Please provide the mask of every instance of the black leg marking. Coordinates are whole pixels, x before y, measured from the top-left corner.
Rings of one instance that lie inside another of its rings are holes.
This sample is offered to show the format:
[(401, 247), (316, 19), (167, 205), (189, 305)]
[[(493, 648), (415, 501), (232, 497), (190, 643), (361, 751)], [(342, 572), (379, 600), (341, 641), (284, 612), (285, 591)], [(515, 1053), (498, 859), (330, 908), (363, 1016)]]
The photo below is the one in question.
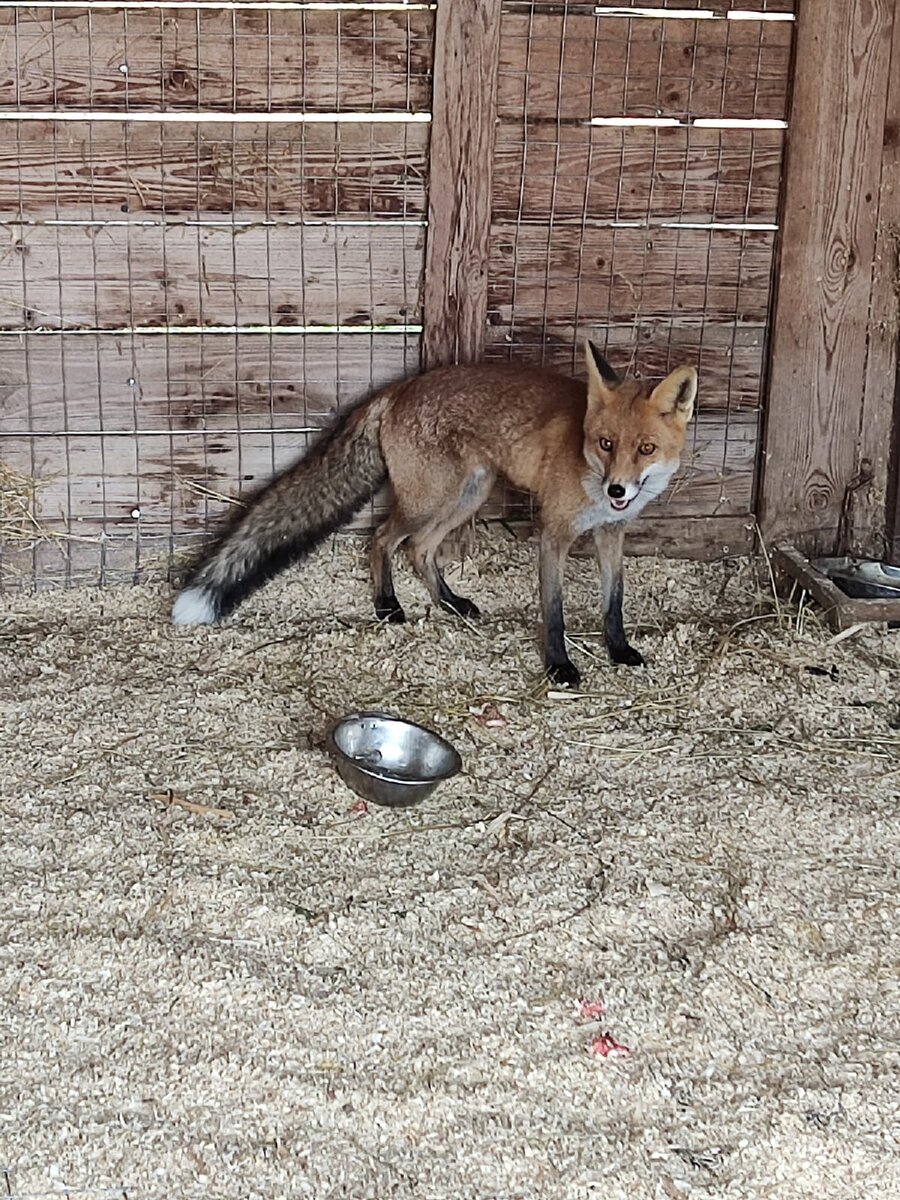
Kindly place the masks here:
[(375, 598), (375, 610), (378, 620), (393, 623), (404, 623), (406, 619), (404, 611), (395, 594), (392, 569), (389, 555), (382, 552), (380, 575), (378, 582), (378, 588)]
[(440, 571), (435, 567), (438, 584), (440, 603), (446, 609), (463, 618), (474, 619), (480, 617), (480, 610), (472, 601), (453, 592), (446, 583)]
[(394, 594), (389, 596), (379, 595), (375, 597), (375, 612), (378, 620), (397, 624), (406, 622), (405, 612)]
[(610, 657), (614, 663), (632, 666), (644, 666), (644, 660), (640, 653), (628, 643), (624, 632), (623, 611), (623, 577), (619, 573), (612, 586), (608, 608), (605, 619), (605, 639)]
[(568, 659), (563, 663), (547, 664), (545, 674), (550, 681), (560, 686), (576, 688), (580, 685), (581, 677), (580, 673), (573, 663)]
[(568, 656), (565, 645), (565, 633), (561, 590), (557, 589), (551, 598), (548, 607), (545, 630), (545, 665), (547, 677), (556, 684), (568, 687), (577, 687), (581, 680), (580, 673)]

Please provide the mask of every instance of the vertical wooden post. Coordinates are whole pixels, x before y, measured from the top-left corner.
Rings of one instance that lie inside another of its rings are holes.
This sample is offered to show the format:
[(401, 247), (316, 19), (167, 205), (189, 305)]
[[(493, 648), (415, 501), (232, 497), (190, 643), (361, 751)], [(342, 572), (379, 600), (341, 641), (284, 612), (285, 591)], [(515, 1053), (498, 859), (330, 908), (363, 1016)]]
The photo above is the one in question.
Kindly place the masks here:
[(898, 370), (895, 408), (894, 409), (894, 429), (892, 451), (889, 461), (889, 471), (887, 497), (887, 524), (885, 542), (884, 561), (900, 567), (900, 370)]
[(888, 465), (889, 471), (887, 493), (887, 520), (884, 555), (884, 560), (900, 567), (900, 364), (895, 377), (896, 388), (894, 412), (893, 443)]
[(447, 363), (473, 361), (482, 354), (487, 310), (488, 269), (501, 10), (501, 0), (439, 0), (436, 16), (427, 242), (423, 301), (424, 361), (426, 368)]
[(859, 493), (859, 503), (854, 506), (852, 528), (854, 550), (875, 557), (900, 557), (900, 0), (896, 0), (881, 165), (867, 363), (859, 451), (861, 469), (871, 476), (871, 485)]
[[(868, 348), (877, 230), (887, 228), (887, 213), (879, 203), (893, 36), (900, 0), (846, 0), (829, 6), (826, 20), (817, 0), (801, 0), (798, 16), (794, 91), (789, 121), (780, 263), (772, 344), (760, 509), (763, 534), (773, 541), (794, 540), (809, 552), (831, 550), (855, 495), (872, 484), (871, 438), (860, 435), (864, 419), (885, 422), (886, 399), (871, 392), (865, 405)], [(881, 523), (884, 527), (884, 491), (882, 487)]]

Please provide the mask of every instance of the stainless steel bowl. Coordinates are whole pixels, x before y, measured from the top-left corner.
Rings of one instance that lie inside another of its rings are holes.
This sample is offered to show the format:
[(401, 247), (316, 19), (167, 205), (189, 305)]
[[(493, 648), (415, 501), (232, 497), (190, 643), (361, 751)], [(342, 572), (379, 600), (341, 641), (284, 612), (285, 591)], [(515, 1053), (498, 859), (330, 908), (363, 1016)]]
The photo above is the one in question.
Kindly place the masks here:
[(900, 569), (880, 562), (855, 559), (851, 557), (832, 557), (812, 560), (810, 565), (830, 578), (846, 594), (853, 598), (870, 599), (884, 598), (891, 599), (900, 599)]
[(413, 723), (378, 712), (360, 712), (343, 717), (330, 728), (325, 743), (344, 782), (358, 795), (377, 804), (395, 807), (408, 807), (426, 798), (440, 782), (457, 774), (462, 766), (460, 755), (452, 745), (437, 734)]

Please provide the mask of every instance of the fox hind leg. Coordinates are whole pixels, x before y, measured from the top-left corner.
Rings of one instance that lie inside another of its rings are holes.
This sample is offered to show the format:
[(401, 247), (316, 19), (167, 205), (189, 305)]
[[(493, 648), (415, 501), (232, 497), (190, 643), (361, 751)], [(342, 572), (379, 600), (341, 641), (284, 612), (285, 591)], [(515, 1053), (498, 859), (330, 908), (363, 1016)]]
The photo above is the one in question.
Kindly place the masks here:
[(456, 529), (476, 513), (487, 497), (496, 477), (494, 472), (479, 466), (463, 480), (460, 489), (412, 534), (410, 551), (413, 564), (427, 586), (435, 602), (443, 608), (465, 618), (476, 618), (481, 614), (473, 601), (457, 594), (449, 587), (437, 562), (437, 554), (443, 541)]
[(373, 537), (371, 563), (374, 593), (375, 612), (378, 619), (394, 623), (403, 623), (406, 619), (404, 611), (397, 598), (394, 588), (392, 566), (392, 557), (400, 543), (410, 534), (399, 513), (394, 511), (389, 518), (380, 525)]
[(454, 593), (447, 584), (436, 562), (432, 562), (432, 568), (436, 574), (437, 578), (439, 602), (443, 608), (463, 618), (474, 619), (480, 617), (480, 610), (472, 600)]
[(441, 537), (435, 546), (416, 541), (411, 548), (411, 557), (415, 568), (425, 583), (434, 600), (439, 606), (464, 618), (474, 619), (480, 617), (480, 611), (473, 601), (452, 591), (445, 579), (436, 561), (437, 548), (445, 538)]

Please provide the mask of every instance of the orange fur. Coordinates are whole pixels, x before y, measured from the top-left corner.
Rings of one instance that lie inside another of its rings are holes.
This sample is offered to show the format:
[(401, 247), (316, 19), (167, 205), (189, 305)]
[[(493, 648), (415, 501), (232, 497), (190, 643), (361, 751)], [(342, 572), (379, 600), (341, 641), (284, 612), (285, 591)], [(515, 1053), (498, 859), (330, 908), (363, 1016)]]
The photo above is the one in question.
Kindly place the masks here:
[(391, 578), (390, 558), (401, 543), (408, 540), (413, 563), (437, 602), (464, 616), (478, 615), (474, 603), (451, 593), (440, 572), (436, 555), (446, 536), (479, 510), (499, 474), (535, 497), (540, 507), (541, 539), (540, 568), (546, 668), (553, 678), (570, 685), (579, 679), (565, 649), (561, 591), (562, 564), (578, 535), (593, 531), (601, 561), (602, 601), (609, 649), (614, 661), (637, 663), (643, 660), (626, 642), (622, 626), (622, 537), (625, 524), (665, 487), (679, 460), (697, 392), (696, 370), (680, 367), (652, 390), (634, 379), (620, 380), (591, 343), (586, 344), (588, 384), (527, 366), (492, 364), (442, 368), (389, 387), (361, 406), (303, 460), (270, 485), (197, 571), (175, 606), (178, 624), (217, 619), (278, 570), (305, 553), (368, 497), (386, 474), (394, 492), (394, 508), (373, 539), (372, 568), (379, 617), (403, 620)]

